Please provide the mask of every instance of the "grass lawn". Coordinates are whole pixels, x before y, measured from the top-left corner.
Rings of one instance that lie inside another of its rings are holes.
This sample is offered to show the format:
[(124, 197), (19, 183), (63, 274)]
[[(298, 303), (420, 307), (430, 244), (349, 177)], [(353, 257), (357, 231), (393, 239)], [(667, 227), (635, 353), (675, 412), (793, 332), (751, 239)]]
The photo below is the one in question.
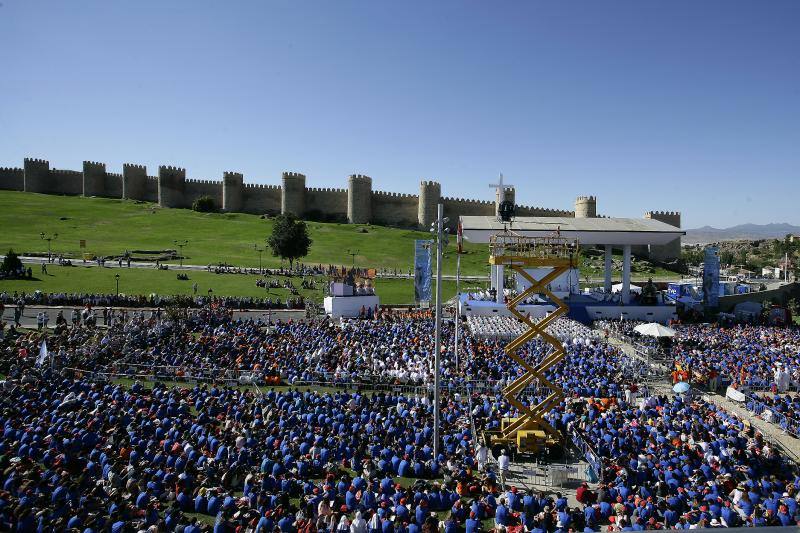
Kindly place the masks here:
[[(190, 241), (183, 249), (186, 263), (204, 265), (223, 262), (240, 266), (258, 267), (259, 257), (252, 247), (256, 243), (263, 247), (274, 221), (254, 215), (231, 213), (204, 214), (185, 209), (163, 209), (154, 204), (127, 200), (48, 195), (0, 190), (0, 254), (11, 248), (22, 255), (47, 252), (47, 242), (40, 238), (39, 233), (58, 234), (58, 238), (52, 242), (52, 250), (74, 258), (81, 257), (80, 239), (86, 241), (86, 252), (102, 256), (116, 256), (127, 250), (159, 251), (177, 249), (174, 240), (183, 239)], [(354, 260), (358, 266), (395, 269), (407, 273), (413, 265), (414, 240), (431, 238), (428, 232), (368, 225), (308, 222), (313, 244), (304, 262), (318, 264), (350, 265), (352, 261), (349, 251), (359, 251)], [(488, 275), (488, 245), (465, 243), (465, 253), (462, 257), (462, 273), (466, 275)], [(676, 277), (672, 272), (651, 267), (647, 262), (637, 263), (635, 267), (641, 266), (642, 272), (634, 271), (632, 277), (638, 281), (649, 276), (659, 279)], [(453, 237), (443, 260), (443, 273), (449, 275), (455, 274), (455, 237)], [(582, 276), (600, 277), (602, 273), (602, 256), (593, 260), (586, 259)], [(264, 267), (278, 267), (282, 261), (265, 251), (262, 258)], [(614, 260), (621, 263), (621, 255), (616, 255)]]
[[(256, 275), (216, 274), (203, 271), (182, 271), (190, 276), (188, 281), (176, 280), (177, 272), (152, 269), (117, 269), (79, 266), (65, 267), (54, 265), (48, 266), (48, 274), (41, 274), (39, 265), (31, 265), (34, 277), (29, 280), (12, 280), (0, 281), (0, 292), (32, 292), (38, 290), (46, 293), (61, 292), (113, 293), (116, 289), (115, 274), (120, 274), (119, 291), (124, 294), (191, 295), (193, 282), (198, 284), (198, 294), (205, 295), (210, 287), (215, 295), (246, 296), (280, 298), (283, 302), (290, 296), (287, 289), (266, 289), (255, 287)], [(374, 284), (383, 304), (410, 304), (414, 303), (413, 281), (404, 279), (377, 279)], [(455, 282), (444, 280), (443, 285), (443, 295), (446, 300), (455, 294)], [(299, 291), (305, 297), (321, 301), (323, 294), (321, 290), (304, 290)], [(292, 278), (295, 285), (300, 286), (300, 278)], [(323, 286), (324, 280), (320, 280), (319, 286)]]
[[(124, 200), (47, 195), (12, 191), (0, 191), (0, 254), (12, 248), (19, 254), (47, 253), (47, 242), (40, 239), (39, 233), (58, 233), (58, 238), (52, 242), (52, 251), (72, 257), (81, 257), (80, 240), (86, 240), (86, 251), (101, 256), (116, 256), (127, 250), (160, 250), (177, 249), (173, 240), (186, 239), (190, 243), (183, 248), (186, 263), (204, 265), (223, 262), (241, 266), (259, 266), (259, 257), (252, 247), (256, 242), (262, 247), (272, 228), (273, 221), (254, 215), (231, 213), (204, 214), (185, 209), (163, 209), (154, 204)], [(308, 222), (313, 244), (305, 263), (347, 265), (353, 262), (348, 250), (359, 251), (354, 260), (358, 266), (398, 269), (406, 273), (413, 266), (414, 240), (431, 238), (427, 232), (377, 226)], [(467, 253), (462, 258), (462, 272), (475, 275), (488, 274), (488, 249), (486, 245), (467, 245)], [(445, 274), (455, 274), (455, 238), (442, 264)], [(278, 267), (282, 262), (266, 251), (263, 256), (263, 267)]]

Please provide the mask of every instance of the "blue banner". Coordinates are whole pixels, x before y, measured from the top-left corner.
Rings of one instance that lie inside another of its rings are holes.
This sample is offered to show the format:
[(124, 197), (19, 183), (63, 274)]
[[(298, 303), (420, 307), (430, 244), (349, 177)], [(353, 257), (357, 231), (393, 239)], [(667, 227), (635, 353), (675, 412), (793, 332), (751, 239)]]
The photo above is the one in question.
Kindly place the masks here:
[(414, 280), (415, 301), (420, 302), (430, 302), (432, 298), (432, 254), (433, 240), (415, 240), (415, 247), (414, 271), (415, 275)]
[(719, 303), (720, 281), (719, 282), (720, 272), (720, 264), (719, 251), (717, 247), (706, 247), (705, 250), (703, 276), (703, 294), (705, 306), (709, 308), (717, 308)]

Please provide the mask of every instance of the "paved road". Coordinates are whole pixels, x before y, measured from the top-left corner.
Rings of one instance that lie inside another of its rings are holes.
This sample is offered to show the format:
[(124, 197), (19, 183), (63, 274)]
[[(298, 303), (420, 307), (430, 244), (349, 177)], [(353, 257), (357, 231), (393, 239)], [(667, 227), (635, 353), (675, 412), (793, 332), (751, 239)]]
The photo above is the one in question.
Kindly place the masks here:
[[(79, 259), (71, 259), (73, 266), (95, 268), (108, 268), (115, 269), (120, 268), (125, 269), (129, 268), (124, 261), (121, 268), (117, 261), (109, 260), (101, 267), (95, 261), (90, 261), (84, 262)], [(161, 263), (168, 266), (170, 270), (185, 271), (207, 271), (209, 265), (201, 265)], [(45, 263), (49, 264), (46, 257), (30, 256), (20, 256), (20, 258), (25, 264), (38, 265)], [(488, 282), (488, 272), (487, 275), (478, 276), (470, 275), (462, 275), (461, 280), (467, 282)], [(155, 270), (155, 264), (152, 262), (142, 262), (132, 261), (130, 268), (145, 269)], [(383, 279), (413, 279), (413, 275), (403, 274), (382, 274), (380, 273), (376, 276)], [(443, 279), (450, 280), (456, 280), (456, 275), (443, 275)], [(247, 269), (258, 270), (251, 266)], [(0, 255), (0, 261), (5, 256)]]

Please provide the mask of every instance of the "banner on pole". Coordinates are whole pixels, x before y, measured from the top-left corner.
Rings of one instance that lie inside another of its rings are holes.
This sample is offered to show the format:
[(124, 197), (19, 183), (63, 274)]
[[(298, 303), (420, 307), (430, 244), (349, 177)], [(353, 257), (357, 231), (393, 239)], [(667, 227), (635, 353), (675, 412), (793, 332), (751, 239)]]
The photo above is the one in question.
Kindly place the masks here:
[(430, 302), (432, 298), (432, 240), (415, 240), (415, 250), (414, 269), (415, 275), (414, 280), (415, 302)]
[(705, 306), (712, 309), (717, 308), (719, 303), (719, 286), (720, 264), (719, 251), (717, 247), (710, 246), (705, 248), (703, 275), (703, 295)]

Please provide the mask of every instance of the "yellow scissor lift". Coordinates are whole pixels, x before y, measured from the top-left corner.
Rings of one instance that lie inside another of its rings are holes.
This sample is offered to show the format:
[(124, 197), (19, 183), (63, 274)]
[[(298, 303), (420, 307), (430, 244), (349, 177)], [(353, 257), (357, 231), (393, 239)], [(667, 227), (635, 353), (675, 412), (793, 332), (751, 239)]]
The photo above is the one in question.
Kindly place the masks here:
[[(579, 250), (577, 240), (568, 240), (557, 235), (550, 237), (526, 237), (508, 232), (491, 237), (489, 264), (508, 267), (530, 282), (531, 286), (507, 303), (507, 309), (530, 329), (512, 341), (505, 348), (505, 353), (525, 370), (524, 374), (503, 389), (502, 393), (508, 402), (518, 410), (520, 416), (516, 418), (503, 418), (499, 431), (487, 432), (487, 440), (494, 451), (500, 448), (516, 448), (517, 452), (534, 454), (562, 447), (562, 435), (544, 419), (544, 415), (564, 398), (562, 389), (545, 378), (544, 372), (565, 358), (564, 348), (560, 341), (545, 331), (551, 323), (568, 312), (568, 306), (551, 292), (548, 285), (576, 264)], [(546, 295), (556, 305), (556, 309), (539, 322), (535, 322), (516, 307), (534, 293)], [(554, 348), (533, 366), (516, 353), (521, 347), (536, 336), (540, 336)], [(535, 379), (540, 389), (547, 389), (550, 393), (536, 406), (527, 406), (518, 399), (520, 395)], [(553, 268), (545, 276), (537, 280), (525, 270), (527, 268)]]

